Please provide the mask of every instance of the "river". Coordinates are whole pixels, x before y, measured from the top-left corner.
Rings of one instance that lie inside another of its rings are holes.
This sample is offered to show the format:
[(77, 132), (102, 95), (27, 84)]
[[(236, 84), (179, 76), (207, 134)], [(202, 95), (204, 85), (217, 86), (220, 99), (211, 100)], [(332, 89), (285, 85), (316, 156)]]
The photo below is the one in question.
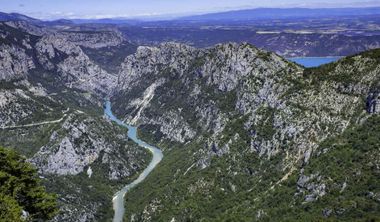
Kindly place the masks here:
[(116, 122), (120, 126), (128, 128), (128, 137), (142, 147), (149, 150), (153, 154), (153, 158), (145, 170), (140, 174), (138, 178), (129, 184), (128, 184), (115, 194), (113, 198), (113, 203), (114, 215), (113, 222), (122, 222), (123, 220), (125, 210), (124, 201), (125, 194), (132, 188), (142, 182), (157, 165), (161, 161), (163, 157), (162, 151), (158, 148), (154, 146), (148, 144), (137, 137), (137, 128), (133, 126), (124, 123), (115, 116), (113, 114), (111, 109), (111, 105), (110, 101), (106, 101), (104, 111), (105, 115), (109, 117), (112, 121)]

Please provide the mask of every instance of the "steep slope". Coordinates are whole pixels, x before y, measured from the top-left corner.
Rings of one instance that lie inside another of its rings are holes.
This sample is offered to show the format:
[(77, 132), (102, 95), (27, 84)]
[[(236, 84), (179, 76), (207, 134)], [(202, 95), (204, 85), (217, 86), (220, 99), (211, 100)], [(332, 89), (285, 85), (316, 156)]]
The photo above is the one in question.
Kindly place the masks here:
[[(165, 158), (161, 164), (145, 182), (127, 195), (127, 219), (134, 221), (146, 221), (169, 220), (175, 221), (194, 220), (221, 220), (239, 218), (243, 221), (254, 217), (280, 220), (281, 205), (271, 205), (275, 210), (269, 210), (268, 205), (260, 205), (267, 200), (273, 200), (272, 191), (280, 192), (283, 185), (299, 180), (301, 184), (297, 192), (297, 186), (290, 187), (294, 192), (286, 197), (291, 199), (293, 194), (300, 193), (298, 201), (309, 203), (307, 207), (314, 208), (314, 202), (325, 197), (336, 197), (330, 184), (323, 183), (314, 185), (309, 188), (304, 180), (303, 168), (309, 166), (311, 157), (321, 151), (320, 144), (325, 140), (341, 134), (350, 126), (363, 122), (368, 116), (366, 109), (366, 98), (378, 89), (380, 71), (379, 54), (378, 50), (347, 58), (335, 63), (315, 69), (305, 69), (287, 61), (276, 55), (259, 50), (248, 44), (227, 44), (205, 49), (197, 49), (178, 44), (164, 44), (158, 47), (139, 47), (136, 54), (126, 58), (119, 75), (118, 88), (114, 95), (115, 112), (127, 121), (140, 126), (142, 136), (166, 148)], [(293, 210), (301, 210), (301, 215), (292, 219), (297, 220), (303, 217), (303, 205), (291, 205)], [(338, 218), (350, 215), (350, 208), (344, 208), (344, 212)], [(368, 177), (375, 178), (377, 174), (367, 170)], [(376, 215), (376, 208), (371, 208), (368, 215)], [(236, 206), (236, 210), (227, 210)]]
[[(96, 32), (88, 33), (75, 32), (64, 34), (22, 22), (0, 23), (0, 145), (17, 150), (38, 168), (39, 175), (49, 191), (57, 194), (60, 210), (54, 221), (92, 221), (105, 220), (112, 217), (112, 196), (118, 189), (131, 180), (148, 164), (149, 154), (127, 138), (125, 129), (116, 126), (103, 116), (102, 105), (104, 97), (110, 93), (116, 82), (116, 76), (108, 73), (88, 57), (81, 47), (98, 48), (118, 45), (120, 42), (117, 34)], [(115, 41), (105, 41), (109, 36), (115, 36)]]

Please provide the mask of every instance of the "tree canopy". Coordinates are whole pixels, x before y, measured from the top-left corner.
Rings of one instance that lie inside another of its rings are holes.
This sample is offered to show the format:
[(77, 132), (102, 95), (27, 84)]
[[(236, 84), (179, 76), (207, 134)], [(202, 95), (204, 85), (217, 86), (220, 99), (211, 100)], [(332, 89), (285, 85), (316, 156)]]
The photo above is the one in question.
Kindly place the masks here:
[[(0, 147), (0, 221), (15, 221), (13, 222), (29, 220), (47, 220), (53, 218), (58, 211), (56, 197), (54, 194), (47, 193), (45, 189), (41, 184), (36, 170), (30, 163), (26, 162), (26, 159), (12, 150), (7, 149)], [(23, 211), (25, 211), (23, 217)]]

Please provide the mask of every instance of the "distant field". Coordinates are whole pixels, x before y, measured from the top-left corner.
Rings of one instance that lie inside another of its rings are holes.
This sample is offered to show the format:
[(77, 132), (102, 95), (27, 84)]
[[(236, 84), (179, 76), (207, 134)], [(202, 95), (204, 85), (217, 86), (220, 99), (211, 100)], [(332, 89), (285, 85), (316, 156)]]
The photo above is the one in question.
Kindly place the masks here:
[(131, 25), (118, 25), (127, 40), (139, 45), (153, 44), (153, 45), (168, 41), (172, 41), (184, 43), (197, 47), (209, 47), (219, 43), (232, 42), (248, 42), (266, 50), (273, 51), (281, 55), (288, 57), (305, 57), (345, 56), (380, 47), (380, 15), (355, 16), (353, 17), (348, 16), (338, 17), (291, 19), (267, 20), (269, 19), (246, 21), (228, 21), (224, 20), (216, 21), (183, 21), (179, 20), (152, 22), (144, 22)]

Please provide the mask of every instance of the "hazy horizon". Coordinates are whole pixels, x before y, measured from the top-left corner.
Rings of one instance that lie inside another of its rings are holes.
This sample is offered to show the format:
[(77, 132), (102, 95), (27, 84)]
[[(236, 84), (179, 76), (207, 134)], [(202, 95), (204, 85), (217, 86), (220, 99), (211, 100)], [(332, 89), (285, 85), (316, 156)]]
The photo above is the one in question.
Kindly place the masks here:
[(33, 1), (27, 0), (13, 0), (12, 2), (4, 0), (0, 0), (2, 7), (0, 11), (8, 13), (21, 13), (35, 18), (47, 20), (62, 19), (87, 19), (116, 18), (120, 17), (127, 18), (143, 18), (166, 17), (171, 17), (191, 15), (244, 9), (265, 8), (336, 8), (359, 7), (380, 7), (380, 1), (337, 0), (322, 2), (315, 0), (310, 0), (306, 2), (301, 0), (290, 0), (286, 1), (280, 0), (273, 0), (268, 2), (264, 2), (256, 0), (238, 0), (234, 1), (220, 0), (191, 0), (193, 1), (186, 0), (181, 2), (173, 0), (141, 0), (137, 2), (130, 0), (112, 0), (110, 1), (102, 0), (95, 3), (90, 0), (70, 0), (50, 2), (46, 0), (37, 0)]

